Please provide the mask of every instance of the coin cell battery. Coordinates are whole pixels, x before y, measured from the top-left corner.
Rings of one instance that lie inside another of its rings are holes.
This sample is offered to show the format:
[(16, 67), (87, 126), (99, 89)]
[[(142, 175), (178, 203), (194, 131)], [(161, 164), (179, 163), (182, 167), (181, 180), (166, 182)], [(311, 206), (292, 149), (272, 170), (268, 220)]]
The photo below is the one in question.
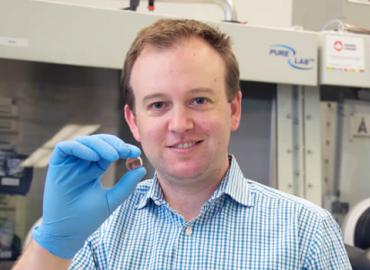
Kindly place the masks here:
[(141, 157), (136, 157), (138, 158), (128, 158), (126, 161), (126, 168), (129, 170), (133, 170), (137, 168), (142, 166), (143, 164)]

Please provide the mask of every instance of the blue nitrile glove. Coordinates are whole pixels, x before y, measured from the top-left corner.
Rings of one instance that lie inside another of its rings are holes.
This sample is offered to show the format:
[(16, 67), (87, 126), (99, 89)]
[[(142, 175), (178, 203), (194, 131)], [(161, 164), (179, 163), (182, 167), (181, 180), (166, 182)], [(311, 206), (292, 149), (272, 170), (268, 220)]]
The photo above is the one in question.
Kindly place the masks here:
[(125, 143), (113, 135), (103, 134), (77, 137), (75, 140), (62, 142), (57, 145), (50, 160), (45, 186), (44, 195), (42, 224), (33, 230), (33, 237), (36, 242), (56, 256), (67, 259), (72, 258), (77, 251), (81, 248), (88, 236), (96, 230), (105, 220), (130, 194), (135, 188), (137, 183), (146, 175), (146, 169), (142, 167), (127, 172), (114, 187), (109, 189), (102, 187), (100, 179), (111, 163), (121, 158), (138, 157), (141, 153), (139, 148)]

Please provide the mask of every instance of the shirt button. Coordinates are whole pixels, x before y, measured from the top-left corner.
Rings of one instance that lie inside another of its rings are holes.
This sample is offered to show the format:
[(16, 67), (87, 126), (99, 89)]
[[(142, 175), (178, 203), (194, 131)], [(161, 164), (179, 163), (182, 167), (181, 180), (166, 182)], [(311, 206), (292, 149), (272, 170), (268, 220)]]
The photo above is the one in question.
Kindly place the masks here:
[(185, 234), (189, 236), (192, 234), (192, 229), (189, 225), (185, 230)]

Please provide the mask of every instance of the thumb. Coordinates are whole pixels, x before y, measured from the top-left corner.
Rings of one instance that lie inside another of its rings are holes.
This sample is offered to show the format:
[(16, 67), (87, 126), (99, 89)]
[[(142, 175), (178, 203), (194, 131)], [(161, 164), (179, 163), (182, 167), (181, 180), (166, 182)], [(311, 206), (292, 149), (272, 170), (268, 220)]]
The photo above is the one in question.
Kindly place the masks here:
[(116, 185), (107, 192), (107, 199), (109, 207), (110, 213), (111, 213), (130, 195), (134, 190), (139, 181), (146, 175), (146, 170), (144, 167), (140, 167), (136, 169), (129, 171), (122, 176), (121, 178)]

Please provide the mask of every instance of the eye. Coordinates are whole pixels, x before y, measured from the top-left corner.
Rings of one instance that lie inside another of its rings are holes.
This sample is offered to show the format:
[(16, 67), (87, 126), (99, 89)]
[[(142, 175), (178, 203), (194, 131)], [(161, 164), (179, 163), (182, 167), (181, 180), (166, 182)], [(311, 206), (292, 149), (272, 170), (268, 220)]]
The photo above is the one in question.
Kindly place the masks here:
[(165, 102), (159, 101), (158, 102), (154, 102), (148, 105), (149, 110), (150, 109), (157, 110), (163, 109), (165, 106)]
[(208, 98), (204, 97), (197, 97), (193, 99), (191, 103), (197, 105), (203, 105), (208, 103), (211, 101)]

